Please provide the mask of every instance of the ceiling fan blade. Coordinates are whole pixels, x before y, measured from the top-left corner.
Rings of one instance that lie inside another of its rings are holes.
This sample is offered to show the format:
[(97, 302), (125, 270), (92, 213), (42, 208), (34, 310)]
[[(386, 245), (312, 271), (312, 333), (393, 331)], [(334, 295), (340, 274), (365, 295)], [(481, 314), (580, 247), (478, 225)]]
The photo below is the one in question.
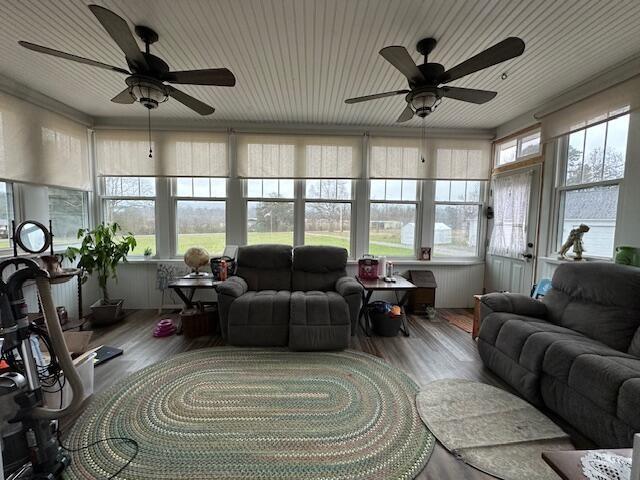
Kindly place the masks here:
[(358, 103), (371, 100), (392, 96), (404, 94), (411, 92), (408, 90), (398, 90), (396, 91), (386, 92), (364, 96), (351, 98), (345, 100), (345, 103), (350, 104)]
[(496, 97), (497, 92), (484, 90), (471, 89), (456, 87), (442, 87), (445, 97), (467, 102), (478, 104), (486, 103)]
[(126, 21), (112, 11), (98, 5), (88, 5), (89, 8), (99, 21), (107, 32), (125, 54), (126, 58), (142, 68), (148, 70), (148, 65)]
[(178, 84), (210, 85), (217, 86), (227, 86), (231, 87), (235, 85), (236, 79), (232, 72), (226, 68), (218, 68), (216, 69), (209, 69), (182, 71), (167, 72), (162, 78), (162, 80)]
[(452, 68), (444, 72), (439, 83), (447, 83), (470, 74), (497, 64), (518, 56), (524, 52), (525, 46), (524, 41), (516, 37), (509, 37)]
[(413, 118), (414, 114), (413, 110), (411, 109), (409, 105), (408, 104), (396, 121), (398, 123), (402, 123), (410, 120)]
[(135, 98), (132, 94), (129, 87), (128, 87), (111, 99), (112, 102), (122, 104), (130, 104), (134, 103), (136, 99)]
[(80, 63), (114, 71), (128, 75), (131, 74), (127, 70), (100, 62), (53, 49), (28, 42), (24, 41), (17, 42), (22, 46), (33, 51), (46, 54)]
[(201, 115), (205, 116), (213, 113), (215, 110), (214, 108), (179, 90), (169, 85), (166, 85), (169, 95), (186, 106), (195, 111)]
[(401, 46), (389, 46), (380, 50), (380, 54), (406, 77), (410, 82), (415, 83), (422, 81), (426, 81), (422, 73), (418, 68), (405, 47)]

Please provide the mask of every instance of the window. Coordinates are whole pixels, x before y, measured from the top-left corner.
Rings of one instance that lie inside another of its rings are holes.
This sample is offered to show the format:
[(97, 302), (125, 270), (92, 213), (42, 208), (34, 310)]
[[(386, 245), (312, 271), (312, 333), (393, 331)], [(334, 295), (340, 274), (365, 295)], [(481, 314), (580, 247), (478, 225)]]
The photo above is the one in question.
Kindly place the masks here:
[(435, 207), (433, 244), (433, 257), (466, 257), (478, 255), (478, 243), (481, 207), (482, 187), (482, 181), (455, 181), (437, 180), (435, 184)]
[(12, 246), (10, 238), (11, 236), (11, 223), (14, 218), (12, 184), (5, 182), (0, 182), (0, 250), (9, 250)]
[(370, 185), (369, 253), (375, 255), (383, 255), (391, 257), (414, 257), (416, 250), (415, 242), (416, 238), (416, 231), (418, 184), (417, 180), (371, 180)]
[(304, 243), (308, 245), (326, 245), (342, 247), (351, 252), (351, 213), (352, 185), (350, 180), (323, 179), (319, 180), (306, 180), (305, 187), (305, 220)]
[(495, 166), (499, 167), (535, 156), (541, 154), (540, 145), (541, 131), (537, 130), (533, 132), (526, 133), (510, 140), (496, 144), (496, 151)]
[(247, 244), (273, 243), (290, 245), (294, 245), (294, 181), (289, 179), (248, 179), (245, 183), (247, 203)]
[(102, 187), (103, 217), (105, 223), (118, 223), (124, 232), (133, 234), (138, 244), (133, 253), (141, 256), (148, 247), (155, 253), (156, 248), (155, 229), (155, 204), (156, 186), (155, 177), (104, 177)]
[(55, 236), (54, 241), (57, 246), (73, 244), (78, 242), (77, 233), (79, 229), (88, 227), (88, 208), (87, 193), (82, 191), (48, 187), (48, 192), (49, 214), (52, 224), (52, 229)]
[(613, 255), (619, 188), (620, 182), (624, 175), (629, 119), (629, 115), (624, 115), (569, 134), (566, 143), (563, 166), (559, 175), (558, 216), (558, 229), (557, 248), (566, 239), (572, 229), (583, 223), (589, 225), (590, 230), (583, 238), (586, 255), (609, 258)]
[(176, 218), (176, 254), (183, 254), (188, 248), (197, 246), (205, 248), (210, 254), (222, 253), (226, 243), (226, 180), (222, 178), (176, 178), (174, 186), (175, 214)]

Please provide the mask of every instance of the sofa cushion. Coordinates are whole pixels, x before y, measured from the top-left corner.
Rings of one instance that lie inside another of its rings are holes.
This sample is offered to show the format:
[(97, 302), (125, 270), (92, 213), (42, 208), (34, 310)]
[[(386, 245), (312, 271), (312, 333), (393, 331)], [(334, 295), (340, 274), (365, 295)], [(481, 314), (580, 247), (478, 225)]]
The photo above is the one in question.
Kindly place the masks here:
[(343, 248), (326, 246), (301, 246), (293, 249), (292, 291), (328, 291), (335, 290), (336, 281), (340, 278), (346, 276), (346, 265), (348, 254), (347, 250)]
[(634, 430), (625, 422), (618, 417), (603, 410), (588, 398), (550, 375), (543, 374), (541, 378), (541, 393), (546, 407), (559, 415), (581, 433), (594, 442), (601, 448), (629, 448), (632, 444)]
[(528, 400), (536, 405), (540, 405), (542, 401), (539, 391), (539, 382), (545, 351), (553, 343), (563, 338), (583, 337), (580, 334), (537, 318), (520, 316), (512, 313), (494, 312), (486, 316), (482, 323), (479, 335), (479, 350), (485, 364), (511, 385)]
[(291, 292), (285, 291), (262, 290), (264, 291), (250, 291), (239, 297), (230, 305), (228, 317), (228, 338), (233, 345), (244, 346), (287, 346), (288, 340)]
[(613, 415), (616, 414), (619, 389), (625, 381), (636, 376), (640, 376), (640, 361), (618, 351), (589, 339), (573, 339), (556, 342), (546, 352), (543, 364), (544, 373), (555, 378), (591, 401), (601, 409)]
[(264, 245), (243, 246), (238, 249), (236, 274), (245, 280), (249, 290), (257, 291), (264, 290), (291, 290), (291, 281), (292, 247), (284, 245), (280, 245), (262, 244)]
[[(620, 388), (618, 400), (617, 416), (632, 427), (636, 432), (640, 431), (640, 371), (636, 371), (636, 376), (625, 381)], [(639, 362), (638, 368), (640, 368), (640, 360)]]
[(640, 326), (640, 297), (637, 293), (640, 289), (640, 269), (633, 267), (600, 262), (586, 262), (582, 263), (561, 264), (555, 271), (552, 282), (552, 290), (541, 300), (547, 305), (550, 320), (557, 324), (576, 331), (620, 351), (627, 351), (635, 332)]
[(294, 350), (318, 350), (343, 349), (348, 347), (350, 332), (350, 315), (347, 303), (343, 297), (335, 292), (328, 292), (312, 291), (306, 292), (296, 291), (291, 294), (289, 347)]

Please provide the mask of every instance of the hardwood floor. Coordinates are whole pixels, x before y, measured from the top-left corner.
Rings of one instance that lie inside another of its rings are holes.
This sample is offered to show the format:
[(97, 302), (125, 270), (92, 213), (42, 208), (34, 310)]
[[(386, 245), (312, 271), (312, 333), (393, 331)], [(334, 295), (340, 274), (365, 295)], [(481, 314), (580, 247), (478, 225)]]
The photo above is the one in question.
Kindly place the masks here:
[[(500, 380), (482, 366), (475, 343), (470, 334), (444, 320), (453, 315), (471, 315), (470, 310), (452, 310), (448, 309), (432, 321), (422, 317), (413, 316), (409, 318), (411, 337), (400, 336), (392, 338), (363, 336), (362, 332), (352, 339), (351, 348), (369, 353), (382, 358), (410, 375), (416, 383), (423, 386), (434, 380), (444, 378), (465, 378), (504, 387)], [(198, 348), (223, 346), (221, 337), (204, 337), (193, 339), (177, 336), (162, 338), (152, 338), (152, 330), (159, 317), (156, 310), (142, 310), (131, 313), (118, 325), (94, 330), (91, 346), (107, 345), (124, 348), (125, 354), (95, 368), (94, 393), (101, 392), (120, 379), (135, 371), (184, 351)], [(470, 467), (459, 461), (438, 444), (429, 462), (424, 470), (417, 478), (421, 480), (471, 479), (476, 480), (493, 478)], [(73, 421), (72, 417), (62, 424), (64, 433)]]

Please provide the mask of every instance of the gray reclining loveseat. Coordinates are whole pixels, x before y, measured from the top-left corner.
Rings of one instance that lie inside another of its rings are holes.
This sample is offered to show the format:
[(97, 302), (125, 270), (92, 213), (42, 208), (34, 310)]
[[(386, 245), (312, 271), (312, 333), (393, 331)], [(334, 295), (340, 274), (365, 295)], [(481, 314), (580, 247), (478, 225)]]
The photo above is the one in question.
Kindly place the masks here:
[(633, 432), (640, 432), (640, 268), (597, 262), (561, 264), (553, 275), (551, 291), (540, 301), (519, 294), (495, 293), (484, 295), (481, 300), (481, 325), (478, 342), (479, 353), (485, 364), (533, 404), (546, 407), (562, 417), (581, 433), (603, 448), (631, 447)]
[(257, 245), (241, 247), (238, 251), (236, 275), (217, 286), (221, 331), (228, 344), (239, 346), (287, 346), (294, 350), (332, 350), (348, 348), (350, 335), (355, 333), (362, 295), (362, 287), (355, 279), (346, 275), (347, 252), (344, 248), (313, 246), (292, 247), (283, 245)]

